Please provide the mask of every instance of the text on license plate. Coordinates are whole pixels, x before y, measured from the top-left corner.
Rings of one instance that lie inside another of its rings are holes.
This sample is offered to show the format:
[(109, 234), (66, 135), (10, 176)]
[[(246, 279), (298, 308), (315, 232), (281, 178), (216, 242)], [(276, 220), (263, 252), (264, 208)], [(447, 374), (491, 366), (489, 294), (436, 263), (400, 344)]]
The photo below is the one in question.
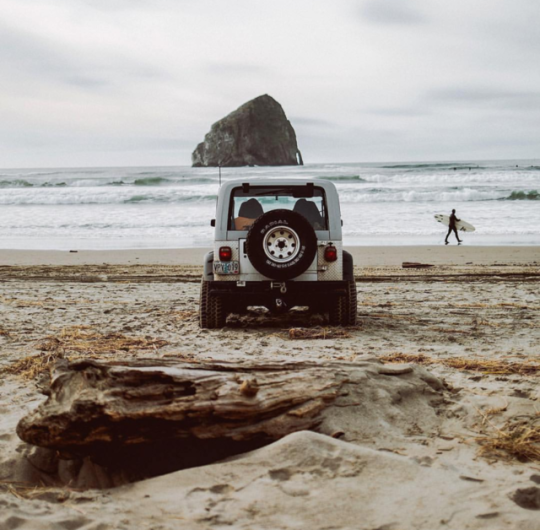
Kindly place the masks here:
[(239, 274), (239, 261), (234, 261), (226, 262), (214, 261), (213, 265), (214, 273), (219, 274)]

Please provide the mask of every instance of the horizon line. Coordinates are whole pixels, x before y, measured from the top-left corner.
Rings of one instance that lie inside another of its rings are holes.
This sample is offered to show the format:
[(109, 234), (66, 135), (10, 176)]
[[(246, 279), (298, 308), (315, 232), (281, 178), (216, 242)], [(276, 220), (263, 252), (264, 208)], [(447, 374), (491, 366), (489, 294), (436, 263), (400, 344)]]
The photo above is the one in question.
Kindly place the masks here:
[[(388, 164), (405, 164), (409, 165), (418, 164), (435, 164), (446, 163), (451, 164), (483, 162), (487, 161), (494, 162), (507, 162), (527, 160), (540, 160), (540, 158), (490, 158), (468, 159), (410, 160), (398, 160), (376, 161), (363, 162), (359, 161), (355, 162), (346, 162), (332, 161), (305, 163), (302, 165), (294, 165), (286, 166), (282, 165), (276, 166), (271, 165), (263, 166), (233, 166), (235, 167), (222, 166), (221, 169), (262, 168), (282, 168), (286, 167), (297, 168), (314, 165), (331, 164), (340, 164), (344, 165), (361, 164), (371, 164), (375, 165)], [(110, 169), (133, 168), (178, 168), (203, 169), (214, 168), (218, 169), (218, 166), (214, 166), (194, 167), (190, 165), (142, 165), (112, 165), (108, 166), (102, 165), (92, 166), (88, 165), (82, 166), (49, 166), (17, 167), (0, 167), (0, 171), (5, 170), (26, 170), (49, 169)]]

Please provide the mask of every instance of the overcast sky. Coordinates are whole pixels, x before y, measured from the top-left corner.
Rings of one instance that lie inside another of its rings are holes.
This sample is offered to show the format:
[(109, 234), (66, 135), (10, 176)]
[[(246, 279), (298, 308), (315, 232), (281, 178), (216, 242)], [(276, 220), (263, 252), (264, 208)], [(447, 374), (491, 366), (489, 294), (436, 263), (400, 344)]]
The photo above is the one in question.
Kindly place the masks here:
[(136, 165), (191, 165), (191, 153), (214, 122), (254, 97), (268, 93), (281, 103), (296, 132), (305, 162), (351, 162), (540, 157), (540, 2), (534, 0), (26, 0), (0, 0), (0, 167), (38, 167)]

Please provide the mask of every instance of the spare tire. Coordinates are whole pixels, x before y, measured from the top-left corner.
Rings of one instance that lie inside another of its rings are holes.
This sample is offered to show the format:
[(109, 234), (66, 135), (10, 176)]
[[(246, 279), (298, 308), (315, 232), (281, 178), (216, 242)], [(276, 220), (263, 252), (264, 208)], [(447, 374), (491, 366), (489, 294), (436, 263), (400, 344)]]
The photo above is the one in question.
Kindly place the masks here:
[(283, 209), (270, 211), (257, 218), (249, 230), (246, 241), (246, 252), (251, 263), (258, 272), (269, 278), (279, 280), (286, 280), (296, 277), (305, 272), (314, 260), (317, 250), (317, 238), (314, 230), (310, 223), (299, 213)]

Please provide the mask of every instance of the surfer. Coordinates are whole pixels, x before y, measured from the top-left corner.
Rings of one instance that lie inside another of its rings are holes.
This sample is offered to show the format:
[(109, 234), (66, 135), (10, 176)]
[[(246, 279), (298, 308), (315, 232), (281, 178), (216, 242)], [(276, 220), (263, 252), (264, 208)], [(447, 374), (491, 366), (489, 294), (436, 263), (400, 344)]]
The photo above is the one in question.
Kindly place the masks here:
[(460, 221), (461, 220), (457, 218), (455, 214), (455, 209), (453, 209), (451, 214), (449, 218), (449, 227), (445, 240), (445, 245), (449, 245), (448, 238), (452, 231), (454, 232), (459, 245), (463, 241), (459, 239), (459, 237), (456, 226), (456, 222)]

